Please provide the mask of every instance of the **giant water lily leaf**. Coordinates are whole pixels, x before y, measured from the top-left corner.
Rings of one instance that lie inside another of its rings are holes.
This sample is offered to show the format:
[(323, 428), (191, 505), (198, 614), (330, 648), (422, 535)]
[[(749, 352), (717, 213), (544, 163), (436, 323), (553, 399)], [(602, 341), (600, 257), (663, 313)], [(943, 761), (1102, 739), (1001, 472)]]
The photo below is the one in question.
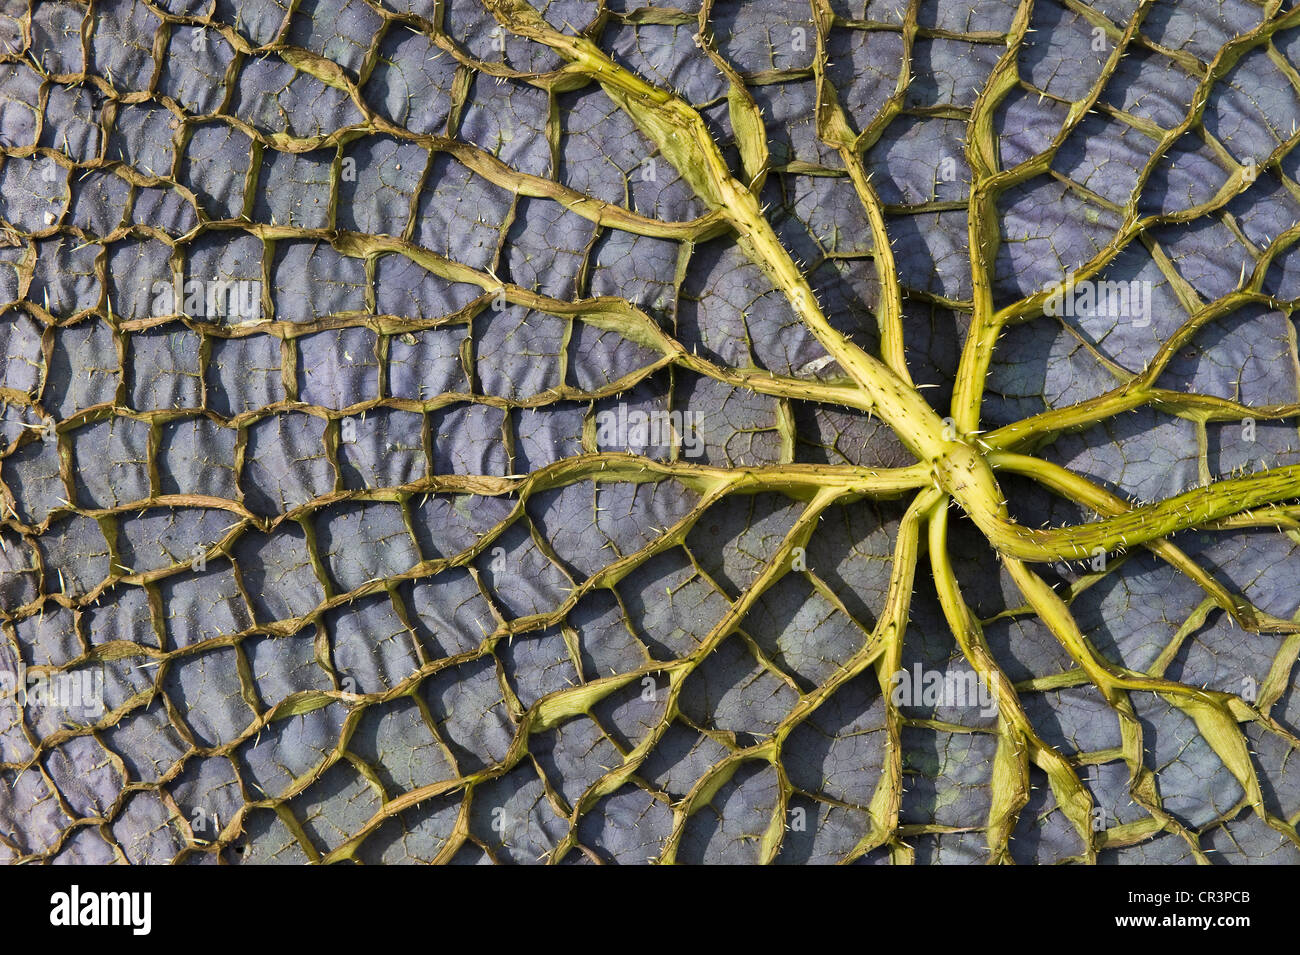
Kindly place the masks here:
[(112, 0), (17, 7), (0, 32), (0, 496), (0, 859), (7, 861), (981, 863), (1300, 862), (1296, 657), (1300, 652), (1300, 357), (1294, 320), (1300, 228), (1300, 13), (1278, 0), (971, 3), (749, 0), (304, 0), (298, 4)]

